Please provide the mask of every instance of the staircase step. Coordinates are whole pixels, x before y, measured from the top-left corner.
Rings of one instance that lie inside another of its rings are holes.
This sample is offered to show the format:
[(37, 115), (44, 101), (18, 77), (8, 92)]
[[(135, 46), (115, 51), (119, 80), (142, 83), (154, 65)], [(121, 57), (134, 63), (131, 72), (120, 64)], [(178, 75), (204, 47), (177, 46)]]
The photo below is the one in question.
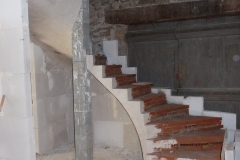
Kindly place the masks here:
[(154, 158), (157, 160), (163, 160), (161, 159), (168, 160), (186, 159), (193, 160), (220, 160), (221, 158), (221, 150), (219, 149), (214, 149), (216, 150), (200, 151), (179, 151), (171, 152), (153, 153), (148, 155), (149, 159)]
[(117, 75), (118, 75), (122, 74), (121, 67), (122, 69), (122, 65), (106, 65), (105, 68), (105, 73), (106, 77)]
[[(187, 151), (202, 150), (221, 149), (223, 144), (225, 132), (224, 130), (211, 130), (209, 131), (204, 131), (189, 133), (181, 133), (173, 135), (167, 136), (161, 136), (157, 138), (153, 139), (150, 140), (154, 142), (155, 149), (154, 147), (155, 152), (171, 151), (182, 150)], [(167, 144), (169, 140), (174, 140), (178, 143), (174, 143), (169, 146), (165, 147), (163, 146), (165, 145), (157, 145), (160, 144)]]
[(130, 85), (134, 83), (136, 83), (136, 74), (122, 74), (120, 75), (110, 76), (115, 78), (117, 82), (117, 86), (121, 87), (122, 86)]
[(149, 110), (146, 111), (150, 113), (150, 115), (149, 122), (151, 123), (158, 120), (162, 120), (162, 119), (171, 117), (178, 116), (188, 115), (189, 113), (189, 105), (170, 104), (162, 104), (164, 105), (160, 105), (153, 108)]
[(166, 135), (170, 135), (180, 133), (186, 133), (190, 132), (207, 130), (218, 129), (222, 128), (221, 121), (222, 118), (213, 117), (195, 116), (182, 116), (180, 117), (172, 117), (157, 121), (153, 123), (149, 123), (149, 124), (154, 125), (156, 125), (156, 128), (161, 128), (162, 132), (158, 134), (159, 136)]
[(148, 93), (150, 94), (146, 94), (146, 95), (135, 98), (135, 100), (140, 100), (144, 102), (144, 109), (146, 112), (151, 109), (157, 106), (162, 105), (167, 103), (166, 96), (165, 94), (161, 93), (156, 94), (152, 93)]
[(104, 55), (96, 55), (94, 56), (95, 58), (95, 65), (106, 65), (107, 63), (107, 57)]
[(134, 99), (141, 96), (151, 93), (151, 87), (154, 85), (151, 83), (143, 82), (145, 83), (134, 83), (130, 85), (121, 86), (117, 87), (122, 89), (124, 88), (131, 89), (131, 95), (133, 99)]

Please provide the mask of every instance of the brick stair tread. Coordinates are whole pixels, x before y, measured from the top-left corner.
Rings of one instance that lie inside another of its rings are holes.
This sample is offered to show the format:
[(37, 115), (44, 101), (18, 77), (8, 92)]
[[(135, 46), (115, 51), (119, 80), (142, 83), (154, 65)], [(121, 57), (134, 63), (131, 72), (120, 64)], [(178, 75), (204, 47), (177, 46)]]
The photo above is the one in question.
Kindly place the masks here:
[(161, 136), (157, 138), (151, 139), (149, 139), (155, 142), (163, 140), (170, 140), (174, 139), (180, 144), (198, 143), (204, 143), (219, 142), (223, 142), (224, 140), (225, 130), (217, 129), (213, 129), (215, 130), (202, 131), (187, 133), (180, 133), (168, 136)]
[(164, 105), (160, 105), (146, 111), (147, 112), (149, 112), (151, 116), (152, 115), (156, 115), (160, 113), (161, 112), (172, 111), (182, 109), (188, 109), (189, 107), (189, 105), (173, 104), (162, 104)]
[(135, 100), (142, 101), (150, 99), (153, 99), (160, 96), (165, 97), (165, 94), (163, 93), (156, 93), (158, 94), (154, 93), (150, 93), (142, 96), (140, 96), (134, 99)]
[(136, 74), (118, 74), (120, 75), (116, 75), (106, 76), (106, 78), (113, 78), (126, 77), (136, 76)]
[(138, 84), (136, 83), (130, 85), (126, 85), (118, 87), (120, 89), (132, 89), (137, 88), (141, 86), (152, 86), (152, 83), (148, 83), (136, 85)]
[(209, 150), (205, 151), (175, 151), (171, 153), (172, 152), (153, 153), (148, 155), (153, 155), (158, 156), (158, 159), (160, 160), (165, 158), (167, 160), (176, 160), (178, 158), (186, 159), (203, 160), (220, 160), (221, 158), (221, 150)]
[(105, 65), (106, 70), (107, 69), (112, 68), (121, 68), (122, 66), (123, 65), (118, 65), (112, 64), (114, 65)]
[(194, 116), (186, 115), (187, 116), (176, 117), (172, 117), (168, 118), (158, 121), (151, 123), (148, 124), (152, 124), (157, 125), (158, 128), (165, 127), (181, 125), (185, 125), (197, 123), (213, 121), (218, 121), (219, 119), (219, 121), (223, 118), (215, 117), (198, 116)]

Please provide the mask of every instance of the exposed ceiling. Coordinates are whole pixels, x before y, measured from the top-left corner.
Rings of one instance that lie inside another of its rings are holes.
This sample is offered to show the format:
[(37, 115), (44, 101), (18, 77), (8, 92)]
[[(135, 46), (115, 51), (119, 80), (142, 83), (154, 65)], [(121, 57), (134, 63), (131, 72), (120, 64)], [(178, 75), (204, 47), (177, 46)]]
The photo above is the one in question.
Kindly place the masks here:
[(72, 28), (76, 18), (81, 5), (81, 0), (29, 0), (29, 19), (30, 31), (32, 40), (37, 41), (46, 45), (52, 48), (56, 52), (66, 55), (68, 57), (72, 57), (72, 53), (71, 38)]

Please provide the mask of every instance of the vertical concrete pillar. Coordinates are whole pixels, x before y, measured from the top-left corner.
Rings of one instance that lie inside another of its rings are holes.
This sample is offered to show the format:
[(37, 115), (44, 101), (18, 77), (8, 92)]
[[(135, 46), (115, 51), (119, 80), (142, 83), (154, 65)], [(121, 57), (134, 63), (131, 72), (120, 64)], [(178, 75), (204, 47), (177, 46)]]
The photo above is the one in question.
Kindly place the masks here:
[(36, 156), (34, 140), (34, 135), (32, 111), (32, 104), (30, 76), (30, 53), (29, 55), (30, 47), (29, 33), (28, 16), (28, 2), (25, 0), (0, 0), (0, 78), (1, 94), (6, 95), (6, 98), (2, 109), (0, 113), (0, 159), (17, 160), (35, 160)]
[(92, 123), (92, 114), (90, 88), (90, 74), (87, 69), (86, 62), (86, 55), (89, 54), (90, 46), (90, 42), (89, 19), (89, 0), (82, 0), (82, 2), (78, 16), (73, 28), (72, 42), (73, 44), (73, 67), (74, 101), (74, 105), (75, 127), (75, 138), (76, 156), (76, 160), (91, 160), (93, 156), (93, 152)]

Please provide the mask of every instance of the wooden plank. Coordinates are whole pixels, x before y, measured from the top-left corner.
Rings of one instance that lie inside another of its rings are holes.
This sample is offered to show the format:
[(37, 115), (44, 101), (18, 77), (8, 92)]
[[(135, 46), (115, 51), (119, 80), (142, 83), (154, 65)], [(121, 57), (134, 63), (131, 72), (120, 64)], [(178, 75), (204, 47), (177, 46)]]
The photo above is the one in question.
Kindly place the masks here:
[(4, 104), (5, 98), (7, 96), (3, 95), (1, 100), (0, 107), (0, 112), (2, 109)]
[(240, 0), (229, 0), (225, 1), (219, 0), (205, 0), (203, 1), (186, 2), (180, 3), (176, 3), (156, 5), (140, 7), (115, 10), (105, 11), (105, 22), (112, 24), (120, 24), (131, 25), (151, 23), (157, 23), (169, 21), (175, 21), (192, 19), (196, 19), (208, 17), (210, 18), (215, 17), (221, 16), (238, 15), (240, 14)]

